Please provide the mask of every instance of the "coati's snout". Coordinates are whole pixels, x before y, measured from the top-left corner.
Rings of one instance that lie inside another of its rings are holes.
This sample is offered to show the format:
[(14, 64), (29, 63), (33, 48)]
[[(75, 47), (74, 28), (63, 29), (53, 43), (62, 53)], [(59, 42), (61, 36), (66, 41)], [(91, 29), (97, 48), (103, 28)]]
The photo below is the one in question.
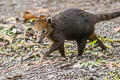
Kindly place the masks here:
[(52, 19), (44, 15), (40, 15), (35, 21), (35, 25), (34, 28), (38, 30), (40, 37), (40, 41), (38, 42), (41, 42), (49, 32), (49, 25), (52, 21)]

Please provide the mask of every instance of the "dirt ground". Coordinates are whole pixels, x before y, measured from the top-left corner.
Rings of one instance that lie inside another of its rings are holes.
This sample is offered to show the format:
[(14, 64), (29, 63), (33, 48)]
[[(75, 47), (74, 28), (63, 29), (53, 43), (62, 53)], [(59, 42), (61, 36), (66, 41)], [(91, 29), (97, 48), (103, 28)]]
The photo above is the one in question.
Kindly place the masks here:
[[(73, 8), (73, 7), (77, 8), (82, 9), (91, 13), (97, 14), (100, 13), (106, 13), (110, 12), (119, 11), (120, 9), (120, 0), (28, 0), (0, 0), (0, 53), (0, 80), (120, 80), (120, 32), (116, 32), (115, 30), (120, 27), (120, 17), (108, 21), (104, 21), (96, 24), (96, 28), (95, 32), (100, 36), (105, 37), (103, 38), (107, 40), (106, 41), (104, 40), (105, 45), (109, 47), (106, 51), (102, 51), (100, 47), (92, 48), (94, 47), (87, 44), (85, 51), (83, 55), (80, 59), (78, 59), (73, 55), (76, 55), (77, 51), (75, 50), (77, 49), (76, 44), (74, 41), (66, 41), (65, 46), (66, 53), (68, 60), (65, 61), (61, 60), (61, 57), (57, 51), (51, 54), (51, 56), (46, 59), (41, 65), (40, 62), (41, 57), (38, 57), (34, 54), (40, 54), (45, 52), (49, 48), (49, 44), (51, 44), (51, 42), (47, 40), (40, 44), (34, 42), (33, 38), (27, 38), (30, 40), (25, 40), (26, 36), (25, 35), (26, 29), (31, 25), (16, 22), (16, 17), (20, 17), (19, 18), (23, 16), (24, 11), (34, 9), (41, 9), (42, 11), (37, 15), (45, 14), (49, 15), (47, 14), (53, 15), (62, 10), (68, 8)], [(42, 12), (43, 10), (47, 10), (44, 12)], [(33, 56), (32, 58), (29, 56)]]

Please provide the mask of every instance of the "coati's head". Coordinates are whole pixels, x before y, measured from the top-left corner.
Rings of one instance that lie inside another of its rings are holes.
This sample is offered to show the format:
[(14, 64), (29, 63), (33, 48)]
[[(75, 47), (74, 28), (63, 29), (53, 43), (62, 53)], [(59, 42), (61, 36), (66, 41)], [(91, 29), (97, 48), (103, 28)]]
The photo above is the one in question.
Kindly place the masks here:
[(44, 37), (49, 35), (52, 31), (51, 25), (52, 19), (49, 17), (44, 15), (40, 15), (35, 21), (35, 25), (34, 28), (39, 31), (40, 39), (40, 43), (44, 38)]
[(25, 14), (23, 16), (24, 22), (26, 22), (31, 19), (36, 19), (37, 17), (37, 16), (28, 11), (27, 11), (23, 13)]

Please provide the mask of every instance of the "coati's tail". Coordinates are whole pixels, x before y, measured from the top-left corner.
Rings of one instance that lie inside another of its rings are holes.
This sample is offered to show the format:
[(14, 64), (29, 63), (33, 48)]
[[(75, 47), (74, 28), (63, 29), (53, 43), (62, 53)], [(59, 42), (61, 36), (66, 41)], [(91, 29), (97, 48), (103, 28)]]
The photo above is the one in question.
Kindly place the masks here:
[(115, 11), (117, 12), (108, 13), (98, 14), (96, 15), (97, 19), (95, 21), (96, 23), (101, 21), (108, 20), (115, 18), (120, 16), (120, 11)]

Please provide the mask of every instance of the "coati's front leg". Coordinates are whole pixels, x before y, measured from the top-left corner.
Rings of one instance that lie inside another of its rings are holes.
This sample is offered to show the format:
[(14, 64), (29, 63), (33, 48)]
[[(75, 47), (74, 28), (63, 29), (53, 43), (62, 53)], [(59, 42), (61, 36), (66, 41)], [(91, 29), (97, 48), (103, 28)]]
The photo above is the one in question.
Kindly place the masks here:
[(91, 41), (97, 40), (97, 42), (102, 49), (105, 50), (106, 50), (106, 46), (103, 44), (104, 43), (100, 41), (102, 40), (99, 40), (95, 33), (92, 33), (89, 38), (90, 42)]
[(58, 49), (62, 57), (65, 57), (64, 45), (63, 45)]
[(51, 52), (52, 53), (53, 51), (60, 50), (58, 51), (62, 54), (60, 55), (64, 57), (65, 56), (64, 51), (64, 43), (65, 39), (64, 39), (63, 35), (57, 33), (52, 36), (52, 37), (54, 41), (50, 48), (45, 54), (45, 56), (49, 56)]
[(78, 52), (78, 57), (82, 55), (85, 47), (86, 46), (87, 38), (84, 38), (80, 40), (77, 40)]

